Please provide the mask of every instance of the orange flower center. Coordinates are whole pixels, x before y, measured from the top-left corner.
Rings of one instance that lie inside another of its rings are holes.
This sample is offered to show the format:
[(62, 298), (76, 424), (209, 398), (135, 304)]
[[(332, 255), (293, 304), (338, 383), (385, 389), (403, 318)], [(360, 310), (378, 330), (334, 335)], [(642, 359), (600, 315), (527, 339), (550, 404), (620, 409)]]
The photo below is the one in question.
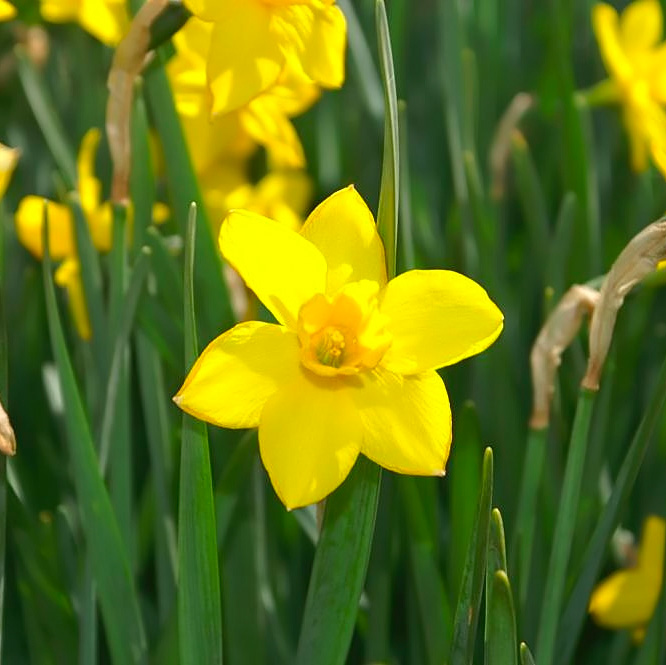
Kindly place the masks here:
[(347, 285), (332, 297), (318, 293), (301, 307), (298, 320), (298, 334), (301, 347), (301, 362), (308, 369), (322, 376), (348, 375), (376, 367), (391, 343), (391, 337), (385, 328), (385, 319), (378, 310), (378, 284), (367, 280)]

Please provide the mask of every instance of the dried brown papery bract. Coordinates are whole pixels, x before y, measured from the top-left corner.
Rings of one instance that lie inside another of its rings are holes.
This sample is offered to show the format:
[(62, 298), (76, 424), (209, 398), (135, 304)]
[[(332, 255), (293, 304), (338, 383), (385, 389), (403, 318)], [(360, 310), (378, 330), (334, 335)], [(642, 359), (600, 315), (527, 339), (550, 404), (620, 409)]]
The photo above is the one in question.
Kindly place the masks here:
[(599, 292), (587, 286), (574, 285), (564, 295), (543, 326), (532, 348), (530, 359), (532, 374), (534, 405), (529, 427), (540, 429), (548, 426), (550, 404), (554, 390), (555, 375), (561, 360), (561, 355), (578, 333), (584, 315), (592, 312), (599, 298)]
[(616, 317), (626, 295), (636, 283), (655, 271), (659, 262), (666, 257), (666, 219), (662, 219), (648, 226), (633, 238), (622, 251), (608, 273), (601, 287), (599, 301), (592, 317), (590, 332), (590, 351), (587, 369), (581, 385), (590, 390), (598, 390), (600, 375), (611, 343)]

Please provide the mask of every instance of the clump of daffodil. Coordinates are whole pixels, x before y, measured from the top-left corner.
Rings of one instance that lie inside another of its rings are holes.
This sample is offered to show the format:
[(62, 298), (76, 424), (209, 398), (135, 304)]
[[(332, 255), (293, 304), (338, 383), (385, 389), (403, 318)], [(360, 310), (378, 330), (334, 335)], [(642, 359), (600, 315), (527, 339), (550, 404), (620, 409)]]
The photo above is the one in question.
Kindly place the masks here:
[(235, 428), (259, 427), (260, 454), (276, 492), (288, 509), (320, 501), (341, 484), (361, 453), (391, 471), (419, 475), (443, 475), (451, 440), (451, 414), (446, 389), (436, 369), (459, 361), (487, 348), (498, 337), (503, 325), (502, 313), (478, 284), (458, 273), (442, 270), (413, 270), (387, 281), (384, 250), (371, 213), (353, 186), (336, 192), (317, 207), (298, 233), (261, 215), (242, 210), (232, 211), (222, 224), (219, 239), (222, 254), (275, 317), (277, 324), (248, 321), (237, 325), (214, 340), (198, 358), (174, 400), (185, 412), (219, 426)]
[(125, 0), (40, 0), (40, 9), (42, 17), (48, 22), (61, 23), (78, 22), (84, 30), (106, 45), (113, 47), (119, 43), (127, 30), (129, 23)]
[(211, 46), (213, 25), (194, 17), (173, 37), (177, 53), (170, 61), (167, 68), (175, 100), (195, 167), (200, 175), (206, 172), (210, 163), (230, 163), (247, 158), (259, 144), (266, 148), (270, 168), (276, 169), (297, 169), (305, 166), (305, 158), (300, 140), (289, 118), (307, 110), (319, 96), (319, 89), (296, 66), (287, 66), (272, 85), (231, 112), (210, 115), (210, 96), (206, 83), (206, 56)]
[(589, 611), (596, 623), (603, 627), (611, 629), (631, 629), (635, 639), (641, 640), (654, 611), (662, 588), (663, 566), (666, 537), (666, 522), (662, 518), (652, 515), (645, 520), (635, 566), (614, 573), (600, 583), (593, 591), (589, 605)]
[(612, 6), (604, 3), (595, 4), (592, 13), (592, 21), (602, 58), (610, 78), (599, 84), (588, 93), (590, 103), (608, 102), (621, 104), (624, 122), (629, 136), (632, 168), (637, 171), (646, 170), (649, 155), (663, 174), (666, 175), (666, 113), (663, 106), (666, 101), (665, 44), (662, 40), (663, 22), (662, 10), (658, 0), (636, 0), (627, 7), (620, 16)]
[(212, 114), (227, 112), (243, 106), (278, 82), (288, 66), (315, 84), (325, 88), (338, 88), (344, 82), (344, 56), (346, 37), (346, 24), (344, 16), (333, 0), (245, 0), (241, 2), (229, 0), (184, 0), (184, 4), (200, 19), (212, 24), (212, 36), (207, 56), (207, 82), (213, 98)]

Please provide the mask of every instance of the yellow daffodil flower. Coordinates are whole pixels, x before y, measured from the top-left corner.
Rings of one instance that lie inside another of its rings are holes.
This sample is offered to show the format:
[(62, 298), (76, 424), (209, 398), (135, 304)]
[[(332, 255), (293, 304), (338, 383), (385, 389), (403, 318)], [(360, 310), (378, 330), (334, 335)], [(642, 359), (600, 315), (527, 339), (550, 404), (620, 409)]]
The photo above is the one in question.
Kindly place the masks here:
[(106, 45), (113, 47), (118, 44), (126, 32), (129, 22), (125, 0), (40, 0), (41, 15), (46, 21), (55, 23), (78, 22), (84, 30)]
[(0, 143), (0, 199), (4, 196), (17, 163), (19, 156), (19, 150)]
[(207, 58), (207, 80), (213, 99), (212, 113), (216, 114), (238, 109), (277, 83), (287, 66), (298, 69), (314, 83), (325, 88), (338, 88), (344, 82), (344, 56), (346, 37), (346, 24), (344, 16), (333, 0), (184, 0), (184, 4), (199, 18), (212, 24), (212, 37)]
[(649, 154), (662, 173), (666, 176), (666, 113), (662, 105), (666, 102), (666, 43), (661, 42), (663, 18), (659, 0), (637, 0), (628, 5), (620, 17), (612, 6), (604, 3), (595, 4), (592, 14), (593, 28), (600, 47), (602, 58), (610, 77), (591, 91), (589, 95), (590, 100), (618, 102), (622, 105), (623, 119), (629, 135), (632, 168), (637, 171), (646, 170)]
[(17, 12), (14, 6), (6, 0), (0, 0), (0, 21), (6, 21), (11, 19), (15, 17)]
[(167, 68), (177, 107), (197, 173), (203, 175), (211, 163), (247, 158), (257, 144), (267, 148), (270, 166), (275, 169), (302, 168), (305, 164), (305, 158), (300, 140), (289, 118), (302, 113), (314, 103), (319, 95), (319, 89), (298, 68), (286, 67), (274, 84), (264, 92), (233, 112), (215, 115), (209, 119), (209, 92), (206, 85), (206, 55), (210, 48), (213, 31), (212, 24), (193, 18), (173, 37), (177, 55), (169, 61)]
[(451, 440), (451, 415), (446, 389), (436, 369), (459, 361), (487, 348), (502, 331), (503, 315), (479, 285), (460, 274), (446, 270), (408, 271), (387, 283), (384, 250), (370, 210), (352, 186), (331, 195), (314, 210), (298, 233), (265, 217), (244, 210), (231, 211), (221, 227), (219, 239), (222, 254), (277, 319), (277, 324), (248, 321), (237, 325), (211, 342), (195, 363), (174, 400), (186, 413), (220, 426), (234, 428), (258, 427), (260, 454), (276, 492), (288, 510), (321, 500), (344, 481), (360, 452), (391, 471), (420, 475), (443, 475)]
[(662, 586), (663, 565), (666, 537), (666, 522), (661, 517), (650, 516), (645, 520), (641, 541), (639, 546), (636, 566), (628, 569), (617, 571), (601, 582), (593, 591), (589, 605), (589, 611), (596, 623), (608, 629), (631, 629), (636, 637), (641, 639), (655, 609)]

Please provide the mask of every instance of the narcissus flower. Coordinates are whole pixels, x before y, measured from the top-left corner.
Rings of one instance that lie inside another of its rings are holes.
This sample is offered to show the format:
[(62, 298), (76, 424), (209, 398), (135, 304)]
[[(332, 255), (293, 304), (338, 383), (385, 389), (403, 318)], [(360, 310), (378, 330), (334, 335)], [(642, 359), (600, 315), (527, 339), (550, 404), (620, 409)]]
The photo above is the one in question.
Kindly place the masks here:
[(125, 0), (41, 0), (40, 7), (42, 17), (48, 22), (59, 23), (78, 22), (84, 30), (106, 45), (113, 47), (119, 43), (129, 26), (129, 19), (127, 13)]
[(314, 83), (325, 88), (338, 88), (344, 82), (344, 56), (346, 37), (346, 24), (344, 16), (333, 0), (184, 0), (184, 4), (200, 19), (213, 24), (212, 37), (207, 59), (207, 79), (213, 98), (212, 113), (228, 112), (243, 106), (278, 82), (287, 66), (297, 69)]
[(9, 184), (10, 179), (16, 166), (19, 156), (19, 149), (11, 148), (0, 143), (0, 198), (3, 197)]
[(631, 629), (636, 637), (640, 639), (654, 612), (662, 586), (663, 566), (666, 537), (666, 522), (661, 517), (649, 516), (645, 521), (635, 566), (614, 573), (600, 583), (593, 591), (589, 605), (589, 611), (596, 623), (608, 629)]
[(298, 233), (270, 219), (244, 210), (231, 211), (220, 229), (221, 252), (277, 320), (277, 324), (254, 321), (240, 323), (211, 342), (194, 365), (174, 400), (185, 412), (216, 425), (233, 428), (259, 427), (259, 451), (275, 490), (288, 509), (320, 501), (343, 482), (360, 452), (389, 470), (416, 475), (443, 475), (451, 440), (451, 414), (445, 385), (435, 370), (482, 351), (496, 339), (503, 327), (503, 315), (479, 285), (458, 273), (443, 270), (409, 271), (387, 282), (384, 249), (370, 211), (352, 186), (333, 194), (316, 208)]
[(609, 80), (604, 81), (590, 91), (588, 98), (593, 102), (616, 102), (621, 104), (623, 117), (629, 136), (632, 168), (637, 171), (646, 170), (649, 155), (666, 176), (666, 113), (663, 106), (666, 101), (666, 43), (661, 41), (663, 22), (661, 7), (658, 0), (637, 0), (626, 7), (620, 17), (612, 6), (602, 3), (595, 5), (592, 14), (593, 27), (605, 66), (610, 76)]

